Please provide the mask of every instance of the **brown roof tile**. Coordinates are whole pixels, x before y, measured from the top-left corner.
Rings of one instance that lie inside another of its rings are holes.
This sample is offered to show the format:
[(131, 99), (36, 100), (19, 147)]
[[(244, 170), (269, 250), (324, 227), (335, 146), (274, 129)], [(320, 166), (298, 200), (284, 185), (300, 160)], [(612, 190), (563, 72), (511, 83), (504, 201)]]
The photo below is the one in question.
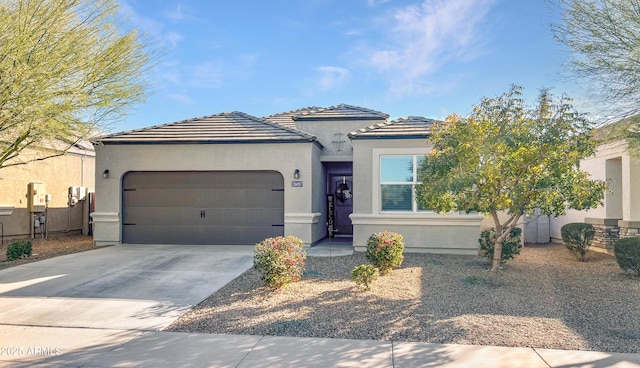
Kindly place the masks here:
[(307, 133), (294, 129), (260, 118), (244, 113), (235, 111), (190, 119), (182, 121), (111, 134), (101, 137), (97, 141), (104, 144), (133, 143), (256, 143), (316, 141), (316, 137)]
[(301, 114), (316, 111), (323, 109), (324, 108), (313, 106), (302, 108), (285, 112), (275, 114), (264, 117), (264, 119), (292, 128), (296, 128), (296, 125), (294, 121), (294, 117)]
[(303, 112), (294, 116), (293, 119), (297, 121), (300, 120), (373, 120), (377, 119), (382, 120), (387, 120), (390, 115), (377, 111), (361, 107), (344, 104), (342, 104), (324, 108)]
[(436, 120), (423, 117), (413, 116), (402, 118), (366, 127), (350, 133), (348, 135), (350, 139), (373, 139), (396, 138), (425, 138), (430, 136), (431, 132), (431, 126)]

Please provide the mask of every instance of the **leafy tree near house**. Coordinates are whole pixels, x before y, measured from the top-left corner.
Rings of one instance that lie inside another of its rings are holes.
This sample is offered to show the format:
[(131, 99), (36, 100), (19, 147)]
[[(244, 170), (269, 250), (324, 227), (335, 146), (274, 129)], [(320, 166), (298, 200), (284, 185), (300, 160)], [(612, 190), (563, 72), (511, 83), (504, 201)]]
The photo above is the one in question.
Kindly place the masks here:
[(568, 47), (571, 57), (569, 66), (575, 77), (590, 82), (591, 91), (594, 98), (613, 109), (618, 118), (634, 116), (626, 121), (625, 134), (622, 138), (630, 139), (629, 149), (632, 154), (640, 155), (640, 117), (636, 116), (640, 113), (640, 51), (640, 2), (636, 0), (550, 0), (561, 11), (561, 21), (551, 27), (556, 40)]
[(87, 139), (123, 116), (127, 109), (144, 98), (147, 85), (144, 74), (150, 68), (154, 53), (134, 29), (125, 29), (119, 17), (117, 0), (5, 0), (0, 3), (0, 114), (0, 168), (61, 155), (80, 140)]
[(496, 98), (484, 98), (468, 117), (450, 116), (443, 122), (433, 127), (430, 140), (433, 145), (431, 153), (424, 159), (420, 168), (420, 178), (423, 184), (417, 187), (418, 198), (426, 206), (440, 213), (459, 211), (484, 213), (492, 218), (497, 235), (490, 273), (492, 284), (499, 285), (498, 270), (504, 240), (525, 214), (530, 214), (538, 207), (545, 215), (556, 216), (563, 215), (568, 208), (578, 209), (595, 208), (602, 202), (606, 186), (604, 182), (590, 179), (589, 174), (579, 169), (579, 161), (595, 152), (595, 144), (589, 134), (589, 123), (571, 107), (567, 98), (556, 99), (547, 91), (541, 91), (535, 107), (526, 106), (521, 98), (522, 88), (514, 85), (508, 92)]

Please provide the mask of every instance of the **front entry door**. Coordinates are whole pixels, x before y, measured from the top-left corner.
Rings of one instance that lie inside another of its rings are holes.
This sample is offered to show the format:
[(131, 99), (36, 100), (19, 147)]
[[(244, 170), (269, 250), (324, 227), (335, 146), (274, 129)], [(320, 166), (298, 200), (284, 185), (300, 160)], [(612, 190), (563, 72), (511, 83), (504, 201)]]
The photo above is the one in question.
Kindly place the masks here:
[(353, 227), (349, 216), (353, 211), (353, 190), (352, 176), (340, 175), (330, 175), (330, 194), (334, 194), (335, 216), (335, 224), (334, 226), (336, 235), (353, 235)]

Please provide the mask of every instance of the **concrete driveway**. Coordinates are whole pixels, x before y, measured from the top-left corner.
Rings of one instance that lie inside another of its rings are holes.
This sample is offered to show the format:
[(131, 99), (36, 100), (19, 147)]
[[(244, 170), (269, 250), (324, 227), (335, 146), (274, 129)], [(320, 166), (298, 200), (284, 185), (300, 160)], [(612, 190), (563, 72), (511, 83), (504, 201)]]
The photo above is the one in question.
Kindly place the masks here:
[(252, 246), (195, 246), (173, 245), (119, 245), (18, 266), (0, 271), (0, 324), (140, 330), (156, 330), (164, 328), (190, 307), (198, 303), (252, 266)]

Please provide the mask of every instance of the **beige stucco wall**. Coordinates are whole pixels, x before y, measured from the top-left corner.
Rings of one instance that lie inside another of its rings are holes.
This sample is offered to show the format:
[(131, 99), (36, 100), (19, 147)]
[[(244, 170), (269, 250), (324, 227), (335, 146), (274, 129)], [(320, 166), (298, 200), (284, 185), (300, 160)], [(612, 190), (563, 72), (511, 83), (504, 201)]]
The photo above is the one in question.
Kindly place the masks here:
[(561, 237), (560, 230), (563, 225), (572, 222), (584, 222), (586, 218), (603, 219), (622, 219), (628, 221), (640, 221), (640, 192), (636, 189), (640, 187), (640, 160), (632, 157), (625, 151), (626, 145), (624, 141), (619, 141), (599, 146), (595, 155), (581, 161), (580, 165), (581, 169), (590, 173), (593, 179), (606, 180), (611, 191), (605, 194), (604, 205), (597, 208), (583, 211), (569, 210), (566, 215), (551, 220), (551, 236), (553, 241), (560, 241)]
[[(381, 119), (373, 120), (332, 120), (324, 119), (321, 121), (315, 121), (297, 120), (296, 123), (297, 128), (314, 135), (317, 139), (324, 147), (322, 153), (322, 159), (326, 161), (352, 161), (353, 151), (353, 146), (347, 135), (351, 132), (385, 121)], [(341, 151), (338, 150), (338, 144), (335, 142), (338, 137), (341, 142)]]
[(0, 220), (4, 225), (5, 240), (12, 238), (23, 238), (28, 237), (31, 231), (30, 213), (27, 207), (27, 187), (30, 182), (43, 182), (46, 187), (46, 193), (52, 195), (48, 210), (47, 229), (49, 234), (62, 232), (83, 230), (83, 222), (88, 219), (87, 211), (83, 211), (82, 201), (71, 208), (68, 204), (68, 186), (81, 186), (93, 191), (95, 179), (95, 157), (92, 151), (75, 150), (78, 152), (68, 153), (64, 156), (52, 158), (23, 165), (7, 167), (0, 169), (0, 206), (14, 206), (15, 210), (11, 216), (0, 216)]
[(455, 254), (477, 254), (480, 224), (484, 216), (453, 213), (445, 215), (428, 212), (384, 212), (380, 211), (379, 159), (380, 155), (394, 154), (409, 155), (426, 155), (430, 148), (425, 139), (383, 139), (373, 140), (357, 139), (353, 141), (354, 153), (354, 193), (358, 193), (354, 201), (354, 212), (351, 216), (354, 227), (353, 243), (356, 250), (365, 251), (367, 238), (373, 233), (386, 230), (398, 232), (404, 236), (406, 252), (444, 253)]
[[(122, 205), (122, 193), (121, 188), (122, 178), (128, 171), (205, 171), (238, 170), (270, 170), (280, 172), (284, 178), (285, 188), (285, 235), (294, 235), (299, 237), (308, 245), (319, 239), (322, 227), (320, 203), (312, 200), (322, 189), (317, 186), (322, 184), (314, 176), (314, 166), (319, 165), (320, 148), (310, 141), (301, 143), (227, 144), (178, 144), (156, 145), (152, 144), (106, 145), (96, 145), (96, 211), (92, 216), (95, 222), (94, 237), (96, 244), (103, 245), (120, 243), (122, 238), (120, 217)], [(304, 182), (302, 187), (292, 187), (294, 169), (300, 170), (300, 180)], [(109, 170), (109, 179), (102, 179), (103, 170)]]

